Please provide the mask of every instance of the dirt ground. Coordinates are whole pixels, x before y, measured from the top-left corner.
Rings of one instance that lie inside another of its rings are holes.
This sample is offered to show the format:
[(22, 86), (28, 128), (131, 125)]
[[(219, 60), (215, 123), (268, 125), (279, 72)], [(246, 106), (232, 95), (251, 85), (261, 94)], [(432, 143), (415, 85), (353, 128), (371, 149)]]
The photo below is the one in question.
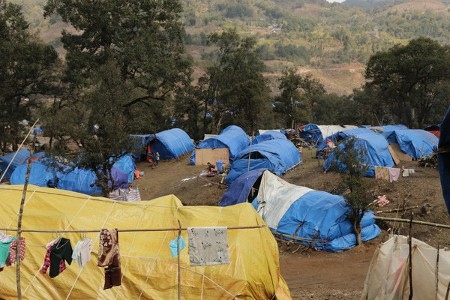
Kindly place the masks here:
[[(360, 299), (369, 265), (375, 250), (381, 242), (386, 240), (389, 232), (408, 235), (409, 223), (390, 222), (377, 220), (377, 224), (383, 229), (382, 234), (376, 239), (365, 243), (361, 246), (339, 253), (333, 253), (305, 248), (285, 241), (278, 241), (280, 250), (280, 267), (282, 275), (289, 287), (293, 299)], [(437, 169), (432, 167), (421, 167), (417, 161), (402, 161), (398, 167), (413, 168), (416, 172), (408, 177), (400, 177), (398, 181), (392, 182), (371, 178), (367, 178), (375, 195), (386, 195), (390, 203), (375, 214), (380, 217), (402, 218), (409, 219), (413, 212), (413, 220), (450, 225), (450, 219), (446, 210)], [(185, 205), (217, 205), (227, 186), (221, 183), (224, 178), (220, 175), (213, 177), (206, 177), (206, 166), (189, 166), (189, 157), (185, 156), (177, 160), (163, 161), (154, 169), (146, 162), (138, 162), (138, 169), (144, 172), (144, 176), (136, 181), (141, 193), (141, 199), (147, 200), (174, 193)], [(304, 149), (302, 156), (302, 164), (284, 175), (283, 179), (294, 184), (329, 192), (336, 188), (340, 178), (339, 174), (333, 173), (324, 174), (321, 167), (322, 161), (314, 158), (314, 149)], [(450, 233), (448, 229), (441, 229), (434, 226), (418, 225), (414, 224), (411, 231), (412, 236), (436, 247), (450, 246)]]

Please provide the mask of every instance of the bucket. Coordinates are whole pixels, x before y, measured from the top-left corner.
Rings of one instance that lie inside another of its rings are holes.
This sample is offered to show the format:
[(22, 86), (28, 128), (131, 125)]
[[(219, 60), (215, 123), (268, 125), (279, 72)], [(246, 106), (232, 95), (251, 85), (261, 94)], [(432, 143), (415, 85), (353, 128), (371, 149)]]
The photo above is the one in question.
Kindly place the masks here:
[(220, 160), (216, 162), (217, 172), (220, 173), (223, 171), (223, 166), (224, 162)]

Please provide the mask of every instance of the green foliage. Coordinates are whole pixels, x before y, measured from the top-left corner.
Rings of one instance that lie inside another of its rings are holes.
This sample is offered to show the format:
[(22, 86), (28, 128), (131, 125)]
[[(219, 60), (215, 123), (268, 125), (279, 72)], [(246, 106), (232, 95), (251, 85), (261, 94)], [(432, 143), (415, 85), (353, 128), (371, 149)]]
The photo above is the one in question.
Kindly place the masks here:
[(348, 218), (352, 222), (358, 245), (362, 243), (361, 238), (361, 221), (366, 211), (368, 211), (373, 201), (373, 197), (370, 190), (370, 186), (367, 181), (364, 181), (364, 175), (368, 169), (368, 166), (364, 164), (364, 158), (367, 153), (356, 137), (348, 137), (341, 142), (333, 151), (334, 159), (332, 165), (332, 169), (341, 172), (341, 181), (339, 185), (339, 189), (345, 198), (350, 211)]
[(450, 83), (450, 75), (448, 71), (450, 67), (450, 48), (428, 38), (419, 38), (411, 41), (405, 46), (398, 45), (385, 52), (379, 52), (371, 57), (366, 68), (366, 78), (367, 82), (366, 89), (376, 95), (381, 100), (373, 105), (381, 105), (386, 108), (381, 112), (388, 111), (394, 117), (393, 122), (404, 124), (411, 128), (422, 128), (427, 124), (439, 123), (439, 121), (435, 114), (435, 106), (442, 107), (442, 103), (448, 103), (450, 99), (448, 95), (444, 95), (441, 89)]

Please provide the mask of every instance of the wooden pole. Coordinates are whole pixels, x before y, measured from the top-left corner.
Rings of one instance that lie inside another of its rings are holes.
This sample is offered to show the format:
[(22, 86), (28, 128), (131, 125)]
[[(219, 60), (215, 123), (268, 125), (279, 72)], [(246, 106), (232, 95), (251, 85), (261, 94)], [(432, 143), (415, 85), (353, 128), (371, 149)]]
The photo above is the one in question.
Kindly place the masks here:
[(409, 292), (410, 290), (409, 296), (409, 300), (412, 300), (413, 298), (413, 292), (412, 265), (412, 223), (413, 215), (411, 212), (409, 227), (408, 243), (409, 259), (408, 267), (409, 285)]
[(181, 273), (180, 258), (180, 243), (181, 233), (182, 229), (181, 224), (179, 220), (177, 220), (179, 225), (177, 240), (177, 265), (178, 271), (177, 275), (178, 285), (178, 300), (182, 299), (181, 298), (181, 276), (180, 271)]
[(392, 221), (397, 222), (406, 222), (416, 224), (426, 225), (435, 227), (444, 228), (450, 229), (450, 225), (441, 224), (435, 223), (426, 222), (424, 221), (410, 220), (398, 218), (383, 217), (375, 216), (373, 218), (376, 220)]

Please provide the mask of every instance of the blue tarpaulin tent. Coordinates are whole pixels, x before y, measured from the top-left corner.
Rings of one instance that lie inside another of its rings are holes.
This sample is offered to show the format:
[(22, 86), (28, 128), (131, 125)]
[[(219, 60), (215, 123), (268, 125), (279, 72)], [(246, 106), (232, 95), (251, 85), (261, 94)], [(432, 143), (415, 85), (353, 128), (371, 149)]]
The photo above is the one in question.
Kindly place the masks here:
[[(337, 252), (349, 249), (356, 245), (356, 238), (353, 232), (352, 224), (347, 216), (350, 212), (344, 197), (291, 184), (268, 171), (263, 173), (257, 197), (252, 203), (274, 234), (289, 236), (300, 238), (298, 242), (322, 250)], [(369, 211), (364, 216), (361, 223), (362, 231), (361, 237), (364, 242), (376, 238), (382, 230), (374, 223), (373, 212)]]
[(416, 159), (429, 156), (434, 152), (436, 152), (439, 140), (435, 135), (425, 130), (421, 129), (406, 129), (402, 130), (395, 130), (388, 132), (384, 132), (383, 134), (386, 138), (390, 144), (393, 143), (397, 143), (401, 151)]
[[(229, 152), (229, 159), (231, 163), (237, 155), (244, 149), (248, 146), (250, 142), (249, 138), (243, 129), (238, 126), (234, 125), (230, 125), (221, 131), (218, 135), (204, 140), (197, 145), (196, 149), (209, 149), (224, 148), (228, 148)], [(190, 164), (195, 165), (195, 151), (193, 151), (190, 158)]]
[[(36, 161), (31, 164), (31, 168), (29, 178), (29, 184), (31, 184), (43, 187), (54, 187), (56, 184), (56, 176), (55, 172), (50, 169), (45, 165), (38, 161)], [(16, 167), (12, 174), (10, 178), (10, 183), (13, 185), (20, 184), (24, 184), (27, 170), (29, 164), (23, 164)]]
[(445, 201), (448, 212), (450, 215), (450, 106), (441, 124), (440, 129), (440, 135), (438, 147), (438, 165), (443, 196)]
[(301, 162), (301, 155), (291, 141), (280, 139), (276, 139), (272, 140), (268, 140), (255, 145), (251, 145), (241, 151), (234, 162), (232, 163), (230, 171), (226, 178), (226, 183), (229, 184), (242, 174), (243, 174), (251, 170), (263, 168), (271, 171), (278, 175), (281, 175)]
[(150, 137), (147, 143), (150, 144), (151, 150), (154, 153), (159, 152), (161, 159), (174, 159), (179, 157), (193, 150), (194, 148), (194, 143), (186, 132), (181, 129), (177, 128), (173, 128), (168, 130), (167, 130), (156, 133), (154, 137)]
[(259, 186), (259, 182), (262, 175), (266, 169), (255, 169), (240, 175), (237, 179), (233, 181), (224, 193), (221, 199), (218, 204), (218, 206), (227, 206), (244, 202), (251, 202), (258, 192), (255, 189), (255, 194), (251, 195), (252, 187), (255, 186)]
[[(368, 166), (368, 169), (365, 176), (371, 177), (375, 177), (375, 166), (392, 167), (395, 165), (391, 154), (389, 151), (389, 145), (387, 141), (383, 136), (365, 128), (356, 128), (337, 133), (328, 138), (330, 138), (335, 142), (340, 142), (351, 136), (356, 138), (355, 146), (360, 148), (365, 151), (365, 156), (361, 158), (364, 161), (360, 162)], [(331, 170), (330, 169), (335, 160), (335, 153), (331, 151), (331, 153), (324, 162), (323, 167), (325, 171)], [(342, 143), (337, 147), (344, 148), (344, 143)], [(345, 167), (338, 162), (340, 168)]]
[(11, 176), (16, 167), (17, 167), (27, 162), (27, 159), (29, 159), (31, 154), (29, 150), (27, 149), (20, 149), (19, 151), (10, 153), (4, 156), (0, 156), (0, 177), (6, 180), (10, 179)]
[(287, 140), (287, 136), (280, 131), (279, 131), (270, 130), (256, 136), (255, 137), (252, 141), (251, 144), (257, 144), (267, 140), (278, 139), (282, 139)]
[(102, 195), (102, 189), (97, 184), (97, 177), (95, 173), (91, 170), (84, 169), (80, 168), (76, 168), (67, 173), (63, 172), (57, 174), (58, 178), (57, 188), (60, 189), (72, 191), (89, 195), (98, 196)]

